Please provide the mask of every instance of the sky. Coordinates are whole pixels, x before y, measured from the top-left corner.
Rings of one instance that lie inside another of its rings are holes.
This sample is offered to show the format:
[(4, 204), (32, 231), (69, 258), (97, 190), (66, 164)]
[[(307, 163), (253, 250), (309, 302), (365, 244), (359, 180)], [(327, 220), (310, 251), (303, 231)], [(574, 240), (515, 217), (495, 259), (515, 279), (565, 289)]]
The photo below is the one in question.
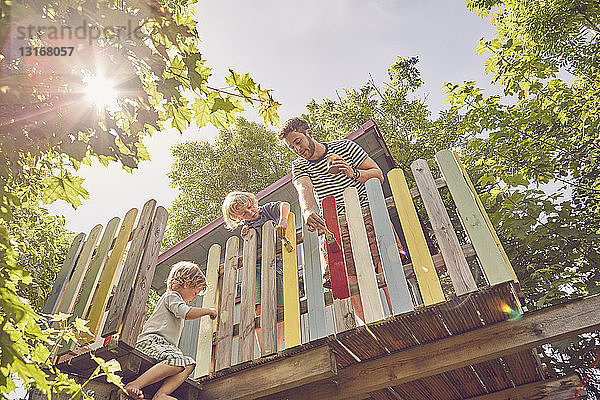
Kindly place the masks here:
[[(264, 0), (201, 0), (196, 10), (198, 29), (202, 42), (200, 50), (213, 72), (216, 86), (225, 87), (223, 78), (230, 67), (240, 73), (248, 72), (261, 87), (273, 89), (273, 97), (282, 104), (279, 113), (281, 122), (305, 112), (305, 105), (311, 100), (333, 99), (346, 88), (357, 88), (366, 83), (370, 74), (378, 84), (387, 80), (387, 70), (398, 57), (419, 56), (418, 66), (425, 84), (416, 95), (424, 99), (434, 115), (447, 107), (443, 86), (446, 82), (459, 83), (466, 80), (477, 80), (483, 88), (490, 79), (484, 75), (485, 57), (478, 55), (475, 49), (480, 38), (492, 38), (494, 31), (493, 26), (465, 8), (465, 1), (429, 0), (304, 0), (300, 1)], [(98, 163), (80, 168), (79, 175), (86, 179), (84, 185), (91, 197), (76, 209), (59, 200), (48, 207), (51, 213), (65, 216), (67, 229), (77, 232), (87, 232), (98, 223), (104, 224), (114, 216), (123, 216), (132, 206), (140, 209), (148, 199), (156, 199), (158, 204), (168, 208), (178, 192), (170, 187), (167, 175), (172, 161), (170, 147), (177, 143), (193, 140), (214, 140), (217, 130), (211, 126), (187, 131), (182, 135), (174, 131), (159, 132), (144, 141), (149, 150), (151, 161), (140, 162), (139, 168), (129, 174), (116, 164), (105, 167)], [(255, 110), (250, 109), (243, 114), (248, 119), (260, 121)]]

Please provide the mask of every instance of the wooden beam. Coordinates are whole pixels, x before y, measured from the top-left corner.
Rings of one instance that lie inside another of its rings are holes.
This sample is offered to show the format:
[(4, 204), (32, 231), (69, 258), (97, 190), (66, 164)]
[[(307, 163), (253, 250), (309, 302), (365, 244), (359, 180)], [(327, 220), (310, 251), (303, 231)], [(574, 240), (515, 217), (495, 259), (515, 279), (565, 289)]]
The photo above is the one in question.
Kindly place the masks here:
[(372, 392), (383, 388), (400, 384), (503, 356), (600, 328), (600, 294), (525, 314), (520, 320), (498, 323), (459, 335), (455, 335), (433, 342), (417, 346), (382, 357), (351, 365), (339, 371), (336, 382), (323, 381), (277, 394), (274, 398), (284, 398), (288, 400), (314, 398), (331, 400), (353, 398), (367, 392)]
[[(480, 396), (468, 400), (535, 400), (539, 399), (552, 400), (574, 400), (580, 390), (581, 384), (580, 380), (576, 374), (555, 379), (535, 382)], [(583, 390), (580, 394), (581, 398), (585, 398), (585, 393)]]
[(199, 400), (227, 399), (234, 400), (253, 399), (296, 387), (309, 383), (333, 377), (337, 374), (335, 358), (329, 347), (325, 345), (286, 358), (282, 358), (240, 371), (222, 378), (217, 378), (202, 384)]

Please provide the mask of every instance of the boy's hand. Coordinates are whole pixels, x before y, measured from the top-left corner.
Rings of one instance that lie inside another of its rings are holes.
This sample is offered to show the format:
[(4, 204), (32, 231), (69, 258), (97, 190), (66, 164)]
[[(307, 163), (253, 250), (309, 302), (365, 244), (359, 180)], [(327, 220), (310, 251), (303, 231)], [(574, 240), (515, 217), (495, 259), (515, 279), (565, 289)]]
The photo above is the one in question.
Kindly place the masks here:
[(287, 228), (287, 221), (280, 221), (278, 225), (275, 228), (279, 239), (283, 239), (285, 236), (285, 235)]
[(249, 227), (246, 225), (244, 225), (241, 230), (241, 236), (244, 237), (249, 231)]
[(210, 316), (210, 319), (214, 320), (217, 316), (217, 312), (216, 309), (212, 308), (208, 308), (208, 313), (206, 314)]

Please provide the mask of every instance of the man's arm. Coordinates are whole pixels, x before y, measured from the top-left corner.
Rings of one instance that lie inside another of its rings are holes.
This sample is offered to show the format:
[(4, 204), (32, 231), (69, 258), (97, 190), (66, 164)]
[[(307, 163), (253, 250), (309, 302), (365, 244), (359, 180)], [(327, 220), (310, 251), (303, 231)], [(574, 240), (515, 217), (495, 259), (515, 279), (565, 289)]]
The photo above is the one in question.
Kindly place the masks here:
[(304, 176), (292, 181), (297, 191), (303, 219), (310, 232), (316, 229), (323, 231), (326, 230), (325, 222), (314, 209), (315, 201), (312, 181), (308, 176)]

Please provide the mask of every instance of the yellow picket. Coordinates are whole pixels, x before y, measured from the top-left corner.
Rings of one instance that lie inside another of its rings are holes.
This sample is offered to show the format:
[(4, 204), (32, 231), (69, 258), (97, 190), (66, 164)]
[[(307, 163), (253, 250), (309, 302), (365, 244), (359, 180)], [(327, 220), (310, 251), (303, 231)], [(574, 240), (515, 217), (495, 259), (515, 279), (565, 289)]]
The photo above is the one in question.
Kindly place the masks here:
[(301, 344), (300, 323), (299, 294), (297, 257), (296, 244), (295, 219), (294, 213), (290, 212), (288, 218), (288, 223), (286, 232), (286, 236), (294, 249), (288, 252), (284, 247), (282, 251), (283, 255), (283, 286), (284, 308), (285, 348), (290, 348)]

